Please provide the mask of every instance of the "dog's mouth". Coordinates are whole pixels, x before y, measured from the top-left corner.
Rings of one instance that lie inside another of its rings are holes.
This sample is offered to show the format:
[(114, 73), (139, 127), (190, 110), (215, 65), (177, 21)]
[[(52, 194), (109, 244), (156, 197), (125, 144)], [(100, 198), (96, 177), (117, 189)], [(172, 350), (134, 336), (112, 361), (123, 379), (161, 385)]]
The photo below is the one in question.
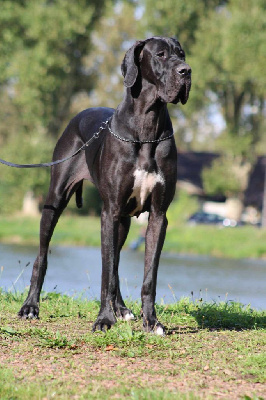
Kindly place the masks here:
[(172, 103), (176, 104), (180, 101), (182, 104), (183, 105), (187, 103), (189, 96), (189, 94), (191, 86), (191, 80), (188, 80), (182, 84), (178, 92), (178, 93), (175, 98), (172, 102)]

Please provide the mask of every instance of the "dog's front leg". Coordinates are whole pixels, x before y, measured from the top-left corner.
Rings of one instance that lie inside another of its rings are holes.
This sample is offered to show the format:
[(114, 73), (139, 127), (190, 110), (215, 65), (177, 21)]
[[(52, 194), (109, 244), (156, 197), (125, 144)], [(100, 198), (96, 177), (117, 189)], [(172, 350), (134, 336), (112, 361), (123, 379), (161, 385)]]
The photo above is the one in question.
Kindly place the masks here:
[(153, 212), (150, 214), (146, 237), (145, 265), (144, 274), (144, 279), (141, 293), (143, 321), (143, 326), (146, 331), (153, 331), (157, 334), (162, 335), (164, 334), (164, 329), (163, 325), (159, 323), (157, 319), (154, 304), (155, 306), (157, 275), (160, 256), (165, 237), (167, 225), (167, 219), (165, 213), (157, 213)]
[(93, 331), (98, 330), (105, 331), (106, 327), (108, 330), (116, 321), (116, 299), (118, 288), (118, 265), (116, 261), (118, 260), (118, 239), (120, 218), (115, 216), (114, 210), (107, 210), (103, 209), (101, 217), (101, 239), (102, 261), (102, 271), (101, 294), (101, 307), (96, 321), (93, 327)]

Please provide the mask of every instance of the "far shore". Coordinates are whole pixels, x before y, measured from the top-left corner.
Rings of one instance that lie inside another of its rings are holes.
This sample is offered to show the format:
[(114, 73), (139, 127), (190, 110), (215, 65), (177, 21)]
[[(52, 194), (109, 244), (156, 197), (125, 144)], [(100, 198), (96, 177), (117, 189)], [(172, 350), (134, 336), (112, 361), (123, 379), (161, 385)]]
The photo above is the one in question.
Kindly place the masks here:
[[(189, 226), (183, 222), (174, 221), (171, 217), (169, 222), (166, 239), (163, 250), (164, 252), (193, 255), (200, 255), (227, 258), (250, 258), (263, 260), (266, 259), (266, 230), (257, 227), (249, 226), (245, 226), (233, 228), (223, 228), (215, 226), (197, 225), (199, 226)], [(53, 236), (51, 245), (77, 246), (83, 246), (100, 247), (100, 217), (63, 215), (60, 219)], [(31, 217), (11, 216), (9, 217), (0, 217), (0, 243), (10, 244), (31, 245), (38, 245), (39, 239), (39, 231), (40, 217)], [(127, 248), (143, 234), (144, 227), (137, 223), (133, 219), (125, 248)], [(137, 250), (144, 251), (144, 243), (143, 242)]]

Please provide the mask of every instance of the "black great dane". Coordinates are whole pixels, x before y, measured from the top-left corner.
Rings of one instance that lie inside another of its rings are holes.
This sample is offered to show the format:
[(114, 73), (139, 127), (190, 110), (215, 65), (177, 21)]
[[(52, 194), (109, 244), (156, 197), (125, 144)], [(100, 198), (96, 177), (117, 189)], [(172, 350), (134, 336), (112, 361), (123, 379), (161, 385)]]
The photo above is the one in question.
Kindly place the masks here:
[(37, 318), (39, 313), (39, 299), (47, 267), (48, 246), (58, 219), (72, 196), (75, 192), (78, 208), (82, 203), (82, 184), (84, 179), (92, 181), (98, 189), (103, 202), (101, 221), (102, 279), (101, 288), (101, 308), (92, 330), (104, 330), (111, 327), (119, 317), (127, 320), (133, 318), (131, 311), (127, 309), (120, 293), (118, 269), (120, 251), (126, 239), (130, 226), (131, 216), (139, 216), (142, 212), (149, 211), (149, 217), (145, 243), (145, 264), (143, 285), (141, 292), (143, 323), (144, 329), (160, 335), (164, 334), (164, 327), (156, 320), (155, 303), (158, 264), (165, 237), (167, 225), (166, 212), (174, 196), (177, 177), (177, 154), (171, 121), (167, 109), (167, 103), (187, 103), (191, 84), (191, 68), (185, 61), (185, 54), (179, 42), (175, 38), (153, 37), (146, 40), (136, 42), (126, 53), (121, 67), (126, 89), (124, 99), (116, 110), (108, 108), (90, 108), (80, 113), (72, 119), (59, 140), (55, 148), (53, 159), (61, 159), (73, 153), (97, 133), (96, 138), (90, 145), (66, 162), (52, 167), (49, 192), (43, 209), (40, 228), (40, 247), (38, 256), (34, 264), (28, 296), (18, 315), (24, 318)]

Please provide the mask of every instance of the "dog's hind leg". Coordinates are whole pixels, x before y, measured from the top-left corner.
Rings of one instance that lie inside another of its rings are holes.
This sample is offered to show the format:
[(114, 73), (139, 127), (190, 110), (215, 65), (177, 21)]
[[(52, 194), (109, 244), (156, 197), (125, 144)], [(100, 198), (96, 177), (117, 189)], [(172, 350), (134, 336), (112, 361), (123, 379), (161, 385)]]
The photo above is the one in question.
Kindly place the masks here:
[(47, 257), (49, 245), (54, 229), (60, 216), (67, 205), (72, 195), (77, 189), (81, 182), (78, 182), (74, 185), (69, 182), (65, 183), (65, 179), (66, 174), (62, 174), (60, 181), (60, 183), (55, 184), (55, 180), (52, 178), (48, 195), (42, 212), (42, 216), (40, 226), (40, 242), (39, 253), (35, 261), (33, 268), (30, 287), (28, 296), (18, 314), (21, 318), (38, 318), (39, 312), (39, 303), (40, 295), (47, 267)]

